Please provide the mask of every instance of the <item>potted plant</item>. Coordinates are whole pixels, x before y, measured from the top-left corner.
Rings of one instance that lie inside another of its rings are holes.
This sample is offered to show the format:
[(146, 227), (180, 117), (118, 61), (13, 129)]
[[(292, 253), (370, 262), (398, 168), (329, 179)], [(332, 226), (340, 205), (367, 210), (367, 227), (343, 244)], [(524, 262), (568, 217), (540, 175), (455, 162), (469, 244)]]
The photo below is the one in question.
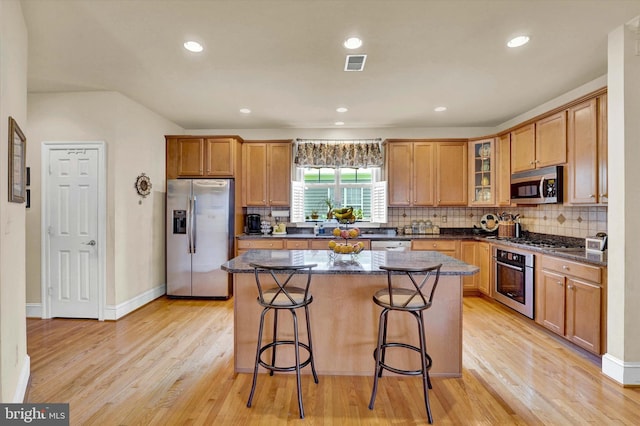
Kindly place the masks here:
[(332, 199), (328, 198), (325, 201), (326, 206), (327, 204), (328, 210), (326, 217), (329, 220), (333, 218), (333, 211), (334, 203)]
[(318, 213), (318, 211), (314, 209), (314, 210), (311, 211), (311, 215), (310, 215), (312, 220), (317, 220), (319, 216)]

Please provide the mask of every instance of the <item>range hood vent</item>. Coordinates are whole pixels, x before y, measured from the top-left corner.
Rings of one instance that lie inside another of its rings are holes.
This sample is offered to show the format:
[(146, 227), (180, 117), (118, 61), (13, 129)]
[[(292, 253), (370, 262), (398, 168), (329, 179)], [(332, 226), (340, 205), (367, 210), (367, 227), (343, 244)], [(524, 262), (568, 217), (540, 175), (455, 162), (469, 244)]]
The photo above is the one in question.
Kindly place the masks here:
[(360, 55), (347, 55), (345, 63), (344, 71), (363, 71), (365, 64), (367, 55), (362, 54)]

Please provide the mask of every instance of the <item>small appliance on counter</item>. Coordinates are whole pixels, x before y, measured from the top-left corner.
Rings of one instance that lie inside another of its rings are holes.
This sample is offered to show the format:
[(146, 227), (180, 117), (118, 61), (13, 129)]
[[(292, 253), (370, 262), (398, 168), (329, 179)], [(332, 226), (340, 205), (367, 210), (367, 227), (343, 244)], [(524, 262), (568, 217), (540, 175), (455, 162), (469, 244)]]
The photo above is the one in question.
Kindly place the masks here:
[(247, 234), (262, 234), (261, 223), (261, 216), (258, 214), (247, 214), (246, 219), (246, 224)]
[(605, 250), (607, 245), (607, 234), (603, 232), (599, 232), (594, 236), (587, 236), (585, 239), (585, 248), (587, 252), (601, 252)]

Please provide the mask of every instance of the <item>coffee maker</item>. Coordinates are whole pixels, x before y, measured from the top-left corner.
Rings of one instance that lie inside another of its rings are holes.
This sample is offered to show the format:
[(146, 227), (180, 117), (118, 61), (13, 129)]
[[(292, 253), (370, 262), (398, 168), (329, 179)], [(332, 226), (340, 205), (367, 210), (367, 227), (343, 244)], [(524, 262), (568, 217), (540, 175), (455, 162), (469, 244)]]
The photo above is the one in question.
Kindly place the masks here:
[(261, 234), (261, 216), (258, 214), (246, 214), (246, 229), (248, 234)]

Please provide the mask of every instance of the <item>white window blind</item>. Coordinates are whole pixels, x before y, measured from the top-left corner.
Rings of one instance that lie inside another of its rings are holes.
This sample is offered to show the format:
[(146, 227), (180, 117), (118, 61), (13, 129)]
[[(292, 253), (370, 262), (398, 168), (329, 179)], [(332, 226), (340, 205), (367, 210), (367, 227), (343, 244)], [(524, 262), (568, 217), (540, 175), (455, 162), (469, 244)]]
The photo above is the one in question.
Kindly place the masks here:
[(290, 217), (291, 222), (305, 222), (304, 203), (304, 182), (296, 181), (292, 181), (291, 184), (291, 219)]
[(371, 221), (377, 223), (387, 223), (387, 182), (385, 181), (374, 182), (371, 197), (372, 197), (371, 208), (372, 208), (371, 215)]

